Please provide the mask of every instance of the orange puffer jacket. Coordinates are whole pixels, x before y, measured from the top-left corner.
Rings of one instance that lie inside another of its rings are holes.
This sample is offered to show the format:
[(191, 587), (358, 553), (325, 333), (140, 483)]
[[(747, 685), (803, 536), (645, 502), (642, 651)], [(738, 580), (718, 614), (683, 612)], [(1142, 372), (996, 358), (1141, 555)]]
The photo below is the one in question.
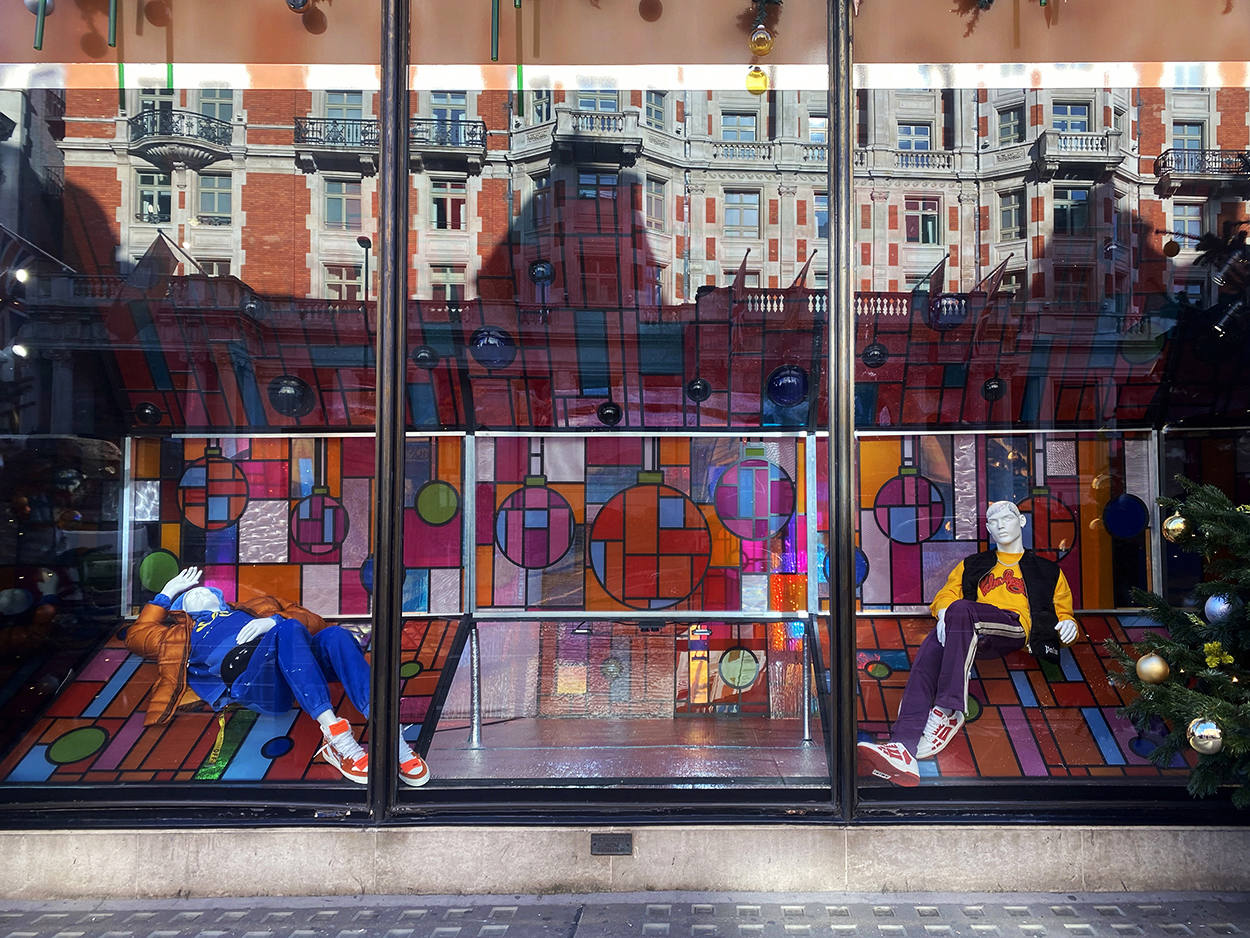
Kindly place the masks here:
[[(168, 610), (156, 604), (147, 603), (126, 633), (125, 644), (132, 653), (157, 662), (158, 676), (147, 701), (144, 723), (150, 725), (168, 722), (180, 711), (201, 704), (202, 700), (187, 684), (186, 674), (189, 657), (191, 629), (194, 621), (186, 612)], [(324, 618), (298, 605), (268, 595), (232, 605), (258, 619), (274, 615), (302, 622), (312, 634), (328, 626)]]

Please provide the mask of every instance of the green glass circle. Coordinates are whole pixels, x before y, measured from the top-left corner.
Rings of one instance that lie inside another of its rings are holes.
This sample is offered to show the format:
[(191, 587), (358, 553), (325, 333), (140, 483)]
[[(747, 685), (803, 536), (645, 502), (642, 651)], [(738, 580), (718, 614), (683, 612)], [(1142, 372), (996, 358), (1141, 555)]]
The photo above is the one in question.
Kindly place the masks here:
[(965, 715), (965, 723), (971, 723), (978, 719), (982, 713), (982, 707), (980, 701), (970, 693), (967, 699), (967, 709)]
[(147, 555), (142, 561), (139, 568), (139, 577), (142, 585), (146, 590), (159, 591), (174, 576), (180, 571), (180, 564), (178, 558), (168, 550), (157, 550)]
[(893, 672), (892, 668), (884, 662), (878, 660), (868, 663), (864, 669), (869, 676), (879, 680), (889, 677)]
[(719, 671), (722, 678), (728, 686), (740, 690), (748, 687), (757, 679), (759, 672), (759, 663), (757, 658), (750, 650), (743, 647), (736, 647), (727, 650), (720, 658)]
[(86, 726), (71, 730), (56, 739), (49, 747), (46, 754), (47, 761), (60, 765), (76, 763), (91, 756), (100, 750), (108, 740), (108, 733), (100, 727)]
[(448, 483), (436, 480), (424, 484), (416, 495), (415, 507), (419, 517), (429, 525), (438, 526), (448, 523), (455, 517), (459, 508), (459, 497), (454, 487)]
[(399, 673), (401, 678), (407, 679), (416, 676), (422, 672), (423, 668), (419, 661), (409, 661), (401, 664)]

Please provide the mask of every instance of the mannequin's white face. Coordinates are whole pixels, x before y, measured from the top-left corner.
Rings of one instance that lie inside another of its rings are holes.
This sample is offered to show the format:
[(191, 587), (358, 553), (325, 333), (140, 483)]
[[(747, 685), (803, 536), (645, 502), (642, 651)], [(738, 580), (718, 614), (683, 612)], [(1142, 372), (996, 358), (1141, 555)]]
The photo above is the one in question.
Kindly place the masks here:
[(995, 513), (986, 520), (987, 531), (999, 549), (1021, 550), (1024, 519), (1014, 511), (1004, 511)]
[(221, 603), (216, 594), (204, 587), (197, 587), (185, 592), (183, 599), (183, 610), (192, 615), (203, 612), (217, 612), (222, 610)]

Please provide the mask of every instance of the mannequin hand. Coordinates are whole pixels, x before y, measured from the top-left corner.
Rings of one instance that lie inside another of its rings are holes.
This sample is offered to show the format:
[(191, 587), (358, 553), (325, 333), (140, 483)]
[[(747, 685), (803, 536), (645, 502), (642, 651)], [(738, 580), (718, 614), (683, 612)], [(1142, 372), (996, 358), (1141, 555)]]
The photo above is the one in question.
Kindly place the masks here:
[(55, 572), (46, 568), (41, 568), (36, 582), (41, 596), (56, 595), (59, 584), (59, 578)]
[(161, 590), (163, 594), (172, 600), (182, 593), (198, 584), (202, 573), (199, 567), (191, 566), (182, 571), (169, 580)]
[(943, 646), (945, 645), (946, 633), (945, 616), (946, 610), (943, 609), (938, 611), (937, 618), (936, 634), (938, 642)]
[(236, 644), (245, 644), (265, 634), (276, 625), (276, 618), (271, 616), (263, 618), (254, 619), (240, 630), (236, 638)]
[(1066, 619), (1057, 623), (1057, 631), (1061, 642), (1065, 645), (1069, 645), (1076, 639), (1078, 632), (1078, 627), (1076, 622), (1070, 619)]

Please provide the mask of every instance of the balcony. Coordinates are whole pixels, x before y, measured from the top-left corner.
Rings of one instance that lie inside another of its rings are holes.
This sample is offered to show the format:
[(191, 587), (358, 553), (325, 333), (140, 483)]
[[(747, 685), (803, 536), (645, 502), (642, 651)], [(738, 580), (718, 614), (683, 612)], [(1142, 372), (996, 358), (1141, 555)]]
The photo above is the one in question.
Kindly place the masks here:
[(410, 157), (414, 169), (420, 171), (425, 168), (479, 172), (485, 159), (487, 147), (485, 122), (473, 120), (441, 120), (422, 118), (413, 118), (409, 125)]
[(378, 121), (369, 119), (314, 118), (296, 118), (294, 128), (294, 142), (297, 161), (305, 173), (321, 171), (346, 171), (372, 175), (376, 172), (377, 152), (379, 145)]
[(769, 142), (734, 142), (716, 141), (711, 144), (711, 153), (713, 161), (721, 161), (726, 160), (746, 162), (759, 162), (772, 161), (774, 156), (774, 145)]
[(1154, 162), (1154, 173), (1159, 179), (1155, 190), (1162, 196), (1170, 196), (1182, 188), (1196, 186), (1215, 189), (1244, 198), (1250, 194), (1250, 151), (1170, 149), (1163, 152)]
[(163, 171), (169, 172), (175, 168), (185, 168), (198, 171), (215, 162), (229, 158), (235, 125), (197, 112), (173, 110), (144, 110), (128, 120), (130, 154), (142, 158)]
[(556, 105), (556, 123), (553, 140), (557, 157), (564, 162), (583, 162), (614, 163), (620, 165), (634, 165), (643, 142), (638, 111), (606, 112), (574, 110), (564, 106)]
[(1120, 146), (1121, 131), (1089, 132), (1073, 132), (1048, 130), (1039, 135), (1034, 165), (1041, 179), (1045, 182), (1055, 178), (1104, 180), (1123, 162), (1125, 155)]
[(855, 149), (852, 159), (852, 167), (854, 171), (883, 176), (921, 176), (937, 173), (951, 173), (957, 168), (957, 153), (937, 150), (901, 150), (870, 147)]

